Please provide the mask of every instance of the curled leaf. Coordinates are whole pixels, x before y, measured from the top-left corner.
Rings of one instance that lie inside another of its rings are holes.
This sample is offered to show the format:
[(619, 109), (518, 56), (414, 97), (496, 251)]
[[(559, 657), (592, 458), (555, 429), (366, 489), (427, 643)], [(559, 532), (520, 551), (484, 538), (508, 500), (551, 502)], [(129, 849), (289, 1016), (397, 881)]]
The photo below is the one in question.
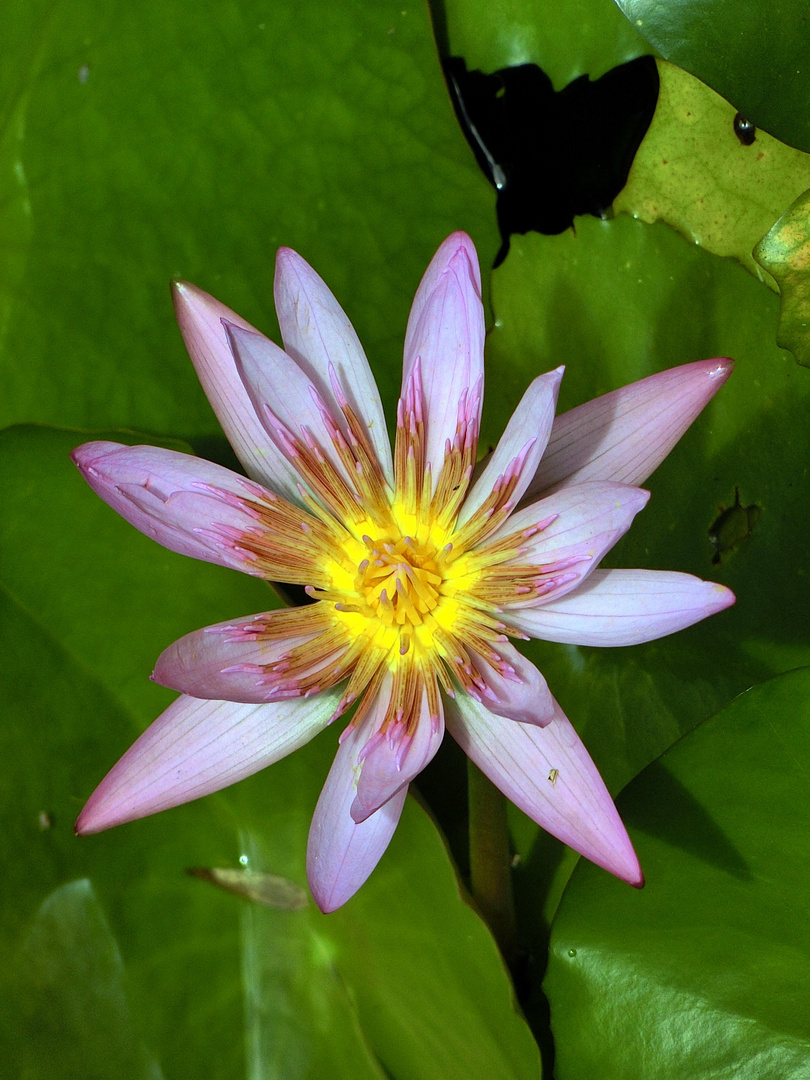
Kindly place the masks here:
[(810, 333), (807, 328), (810, 323), (810, 189), (799, 196), (754, 248), (754, 257), (775, 279), (779, 287), (781, 299), (776, 339), (778, 346), (789, 350), (800, 364), (810, 367)]

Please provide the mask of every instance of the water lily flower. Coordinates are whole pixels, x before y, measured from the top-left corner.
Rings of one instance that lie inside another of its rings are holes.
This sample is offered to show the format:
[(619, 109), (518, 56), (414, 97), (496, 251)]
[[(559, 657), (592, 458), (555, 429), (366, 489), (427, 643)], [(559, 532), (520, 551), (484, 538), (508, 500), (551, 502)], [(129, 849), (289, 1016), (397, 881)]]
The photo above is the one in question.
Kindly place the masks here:
[(529, 817), (594, 862), (635, 886), (643, 882), (639, 863), (611, 799), (587, 751), (535, 666), (509, 640), (516, 637), (610, 647), (643, 642), (677, 631), (733, 603), (730, 590), (682, 573), (597, 568), (649, 497), (637, 485), (655, 468), (732, 370), (729, 360), (698, 362), (653, 376), (553, 419), (562, 367), (532, 381), (489, 460), (475, 473), (483, 390), (484, 321), (478, 260), (470, 238), (457, 232), (439, 248), (416, 293), (407, 329), (393, 455), (376, 386), (359, 340), (330, 290), (301, 257), (286, 248), (278, 253), (274, 295), (284, 345), (281, 349), (208, 294), (183, 282), (174, 287), (178, 321), (202, 384), (248, 477), (170, 449), (96, 442), (79, 447), (72, 456), (91, 487), (128, 521), (169, 549), (274, 581), (304, 586), (313, 603), (227, 621), (186, 635), (159, 656), (153, 678), (183, 694), (142, 735), (95, 790), (77, 822), (78, 833), (90, 833), (192, 800), (227, 786), (285, 757), (354, 705), (312, 820), (307, 863), (311, 891), (324, 912), (338, 908), (362, 885), (385, 851), (401, 813), (409, 783), (435, 755), (446, 727), (480, 769)]

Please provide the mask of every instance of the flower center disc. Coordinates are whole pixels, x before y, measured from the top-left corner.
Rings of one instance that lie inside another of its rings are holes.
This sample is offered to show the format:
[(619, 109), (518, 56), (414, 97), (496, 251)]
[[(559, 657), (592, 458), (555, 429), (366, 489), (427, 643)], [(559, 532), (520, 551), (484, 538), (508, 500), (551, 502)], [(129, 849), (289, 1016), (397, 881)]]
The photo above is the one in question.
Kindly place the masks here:
[(385, 626), (420, 626), (427, 615), (435, 609), (439, 602), (443, 577), (438, 566), (436, 549), (431, 545), (419, 544), (409, 537), (403, 537), (398, 540), (373, 540), (363, 537), (368, 549), (368, 557), (361, 562), (358, 568), (357, 590), (364, 598), (376, 616)]

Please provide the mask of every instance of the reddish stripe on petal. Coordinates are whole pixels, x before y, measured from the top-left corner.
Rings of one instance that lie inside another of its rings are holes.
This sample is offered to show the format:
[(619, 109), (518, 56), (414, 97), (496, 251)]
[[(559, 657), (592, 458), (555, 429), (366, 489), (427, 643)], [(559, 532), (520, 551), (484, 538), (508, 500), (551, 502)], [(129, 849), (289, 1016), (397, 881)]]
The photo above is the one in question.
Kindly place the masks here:
[(358, 823), (366, 820), (425, 768), (437, 751), (444, 735), (443, 713), (432, 716), (426, 688), (419, 679), (416, 702), (410, 707), (412, 715), (400, 714), (397, 700), (392, 700), (393, 680), (389, 674), (383, 681), (374, 703), (368, 711), (362, 724), (349, 736), (360, 744), (358, 755), (360, 769), (356, 795), (350, 809), (353, 820)]
[(238, 539), (256, 527), (257, 517), (256, 502), (267, 498), (267, 493), (253, 482), (211, 462), (162, 448), (147, 446), (128, 446), (107, 442), (94, 442), (78, 447), (71, 456), (87, 482), (99, 496), (137, 529), (170, 550), (251, 573), (258, 573), (253, 556), (239, 545)]
[[(452, 447), (458, 423), (458, 406), (483, 379), (484, 323), (477, 255), (470, 239), (462, 232), (452, 236), (442, 245), (428, 268), (414, 300), (406, 335), (403, 371), (402, 396), (406, 396), (415, 365), (421, 360), (421, 384), (425, 429), (425, 463), (430, 466), (434, 482), (439, 477), (448, 441)], [(479, 395), (473, 413), (467, 420), (476, 444), (480, 420), (481, 400)]]

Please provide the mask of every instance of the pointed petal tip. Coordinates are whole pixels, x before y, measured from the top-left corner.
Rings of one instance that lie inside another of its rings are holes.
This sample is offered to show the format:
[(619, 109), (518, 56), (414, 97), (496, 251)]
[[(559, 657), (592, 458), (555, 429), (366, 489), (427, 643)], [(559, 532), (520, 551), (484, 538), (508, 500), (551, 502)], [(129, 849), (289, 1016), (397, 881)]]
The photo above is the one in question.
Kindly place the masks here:
[(275, 269), (276, 275), (294, 267), (305, 267), (308, 271), (312, 269), (306, 259), (294, 249), (285, 245), (281, 245), (276, 252)]
[(709, 378), (718, 383), (718, 388), (727, 380), (734, 370), (735, 362), (732, 358), (724, 357), (719, 357), (705, 361)]
[(275, 262), (274, 277), (274, 292), (276, 296), (276, 307), (279, 307), (278, 291), (290, 276), (303, 274), (305, 278), (318, 277), (308, 262), (295, 250), (287, 246), (282, 246), (277, 249)]
[(247, 345), (253, 342), (264, 342), (269, 340), (264, 335), (252, 328), (249, 329), (236, 323), (225, 317), (221, 317), (220, 322), (227, 336), (232, 353), (235, 349), (236, 345), (241, 344)]
[(74, 827), (74, 834), (78, 837), (93, 835), (101, 832), (118, 824), (122, 824), (124, 820), (108, 813), (105, 814), (103, 808), (98, 805), (100, 800), (95, 799), (95, 792), (88, 800), (76, 821)]
[(138, 448), (119, 443), (102, 440), (98, 440), (81, 444), (70, 452), (70, 458), (79, 470), (86, 481), (95, 489), (94, 481), (97, 477), (95, 470), (100, 466), (106, 456), (121, 451), (125, 452), (130, 449), (137, 450)]
[(440, 246), (430, 264), (441, 274), (451, 270), (458, 270), (461, 262), (479, 299), (481, 294), (481, 283), (479, 263), (476, 247), (467, 232), (455, 231)]
[(176, 317), (181, 330), (185, 332), (199, 327), (201, 320), (214, 315), (224, 309), (223, 305), (207, 292), (192, 283), (180, 278), (172, 278), (170, 285), (171, 295)]
[(624, 863), (624, 867), (620, 870), (614, 872), (619, 879), (639, 890), (643, 888), (645, 884), (645, 879), (639, 861), (633, 848), (628, 839), (628, 851), (621, 853), (625, 856)]
[(711, 609), (711, 613), (718, 612), (736, 604), (736, 595), (727, 587), (718, 583), (706, 583), (710, 585), (712, 591), (709, 603)]
[(463, 250), (469, 256), (477, 258), (477, 254), (474, 243), (469, 235), (464, 230), (457, 230), (450, 234), (447, 238), (440, 246), (439, 250), (446, 249), (449, 257)]
[(610, 840), (610, 846), (602, 845), (602, 851), (594, 850), (593, 852), (581, 851), (581, 854), (621, 881), (637, 889), (644, 888), (645, 881), (641, 866), (635, 850), (618, 813), (614, 811), (613, 834)]
[(342, 907), (350, 898), (341, 896), (335, 897), (329, 894), (325, 894), (321, 892), (316, 883), (310, 883), (310, 891), (314, 901), (319, 910), (324, 914), (330, 914)]

